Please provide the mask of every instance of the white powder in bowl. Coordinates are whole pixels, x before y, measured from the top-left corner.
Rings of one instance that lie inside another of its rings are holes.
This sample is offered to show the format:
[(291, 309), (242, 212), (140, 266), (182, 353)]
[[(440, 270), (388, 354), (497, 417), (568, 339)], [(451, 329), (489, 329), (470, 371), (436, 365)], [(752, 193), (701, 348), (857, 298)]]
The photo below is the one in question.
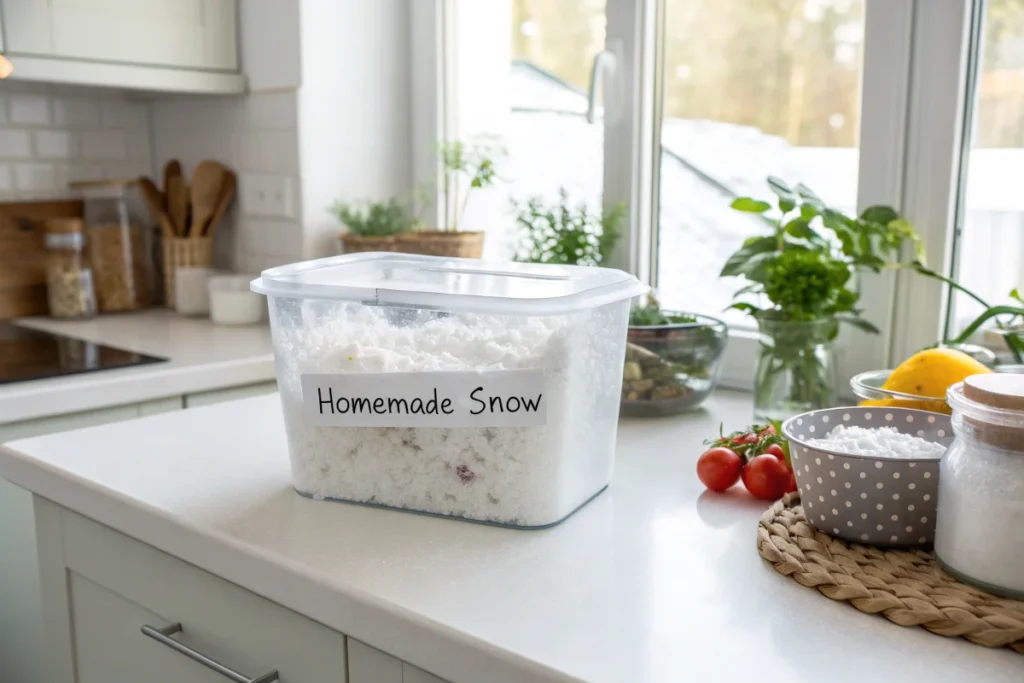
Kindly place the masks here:
[(892, 427), (868, 428), (854, 426), (838, 425), (826, 437), (807, 441), (807, 445), (840, 453), (856, 455), (868, 455), (899, 459), (940, 458), (946, 450), (945, 446), (916, 436), (902, 433)]
[[(586, 311), (554, 316), (497, 316), (372, 306), (349, 302), (270, 298), (279, 387), (287, 428), (294, 486), (301, 492), (318, 498), (336, 498), (520, 526), (540, 526), (561, 520), (608, 484), (612, 471), (629, 301), (617, 302)], [(351, 427), (313, 426), (303, 419), (300, 375), (310, 373), (359, 373), (543, 369), (547, 424), (535, 427), (447, 428)]]

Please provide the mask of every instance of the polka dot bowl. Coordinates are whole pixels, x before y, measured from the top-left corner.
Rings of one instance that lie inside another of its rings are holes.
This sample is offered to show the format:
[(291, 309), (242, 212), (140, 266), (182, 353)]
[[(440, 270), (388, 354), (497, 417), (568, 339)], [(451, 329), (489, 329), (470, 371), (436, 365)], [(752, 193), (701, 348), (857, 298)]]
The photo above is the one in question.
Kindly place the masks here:
[(789, 440), (791, 457), (804, 511), (811, 526), (836, 537), (869, 545), (896, 547), (928, 547), (933, 543), (938, 486), (939, 458), (899, 459), (871, 454), (846, 454), (811, 445), (807, 441), (825, 437), (837, 424), (868, 428), (893, 427), (902, 433), (916, 436), (948, 446), (953, 437), (949, 416), (915, 409), (884, 407), (845, 407), (808, 412), (791, 418), (782, 425), (783, 435)]

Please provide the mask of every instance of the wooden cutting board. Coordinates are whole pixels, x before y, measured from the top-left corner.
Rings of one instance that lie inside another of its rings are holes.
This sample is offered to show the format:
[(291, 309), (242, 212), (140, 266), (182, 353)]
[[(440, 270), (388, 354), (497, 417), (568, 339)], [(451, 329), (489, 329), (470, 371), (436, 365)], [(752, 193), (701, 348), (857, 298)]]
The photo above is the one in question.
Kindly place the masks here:
[(44, 244), (44, 221), (51, 218), (64, 218), (79, 217), (83, 216), (83, 202), (79, 200), (0, 203), (0, 320), (23, 316), (47, 314), (46, 283), (46, 252)]

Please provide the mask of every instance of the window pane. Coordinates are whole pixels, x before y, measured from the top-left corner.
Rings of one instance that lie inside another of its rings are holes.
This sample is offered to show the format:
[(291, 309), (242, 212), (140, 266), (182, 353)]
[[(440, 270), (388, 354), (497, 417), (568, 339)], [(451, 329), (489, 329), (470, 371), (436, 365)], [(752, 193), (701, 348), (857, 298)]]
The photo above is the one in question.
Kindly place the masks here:
[[(664, 83), (658, 253), (658, 289), (664, 306), (721, 316), (741, 282), (716, 277), (726, 259), (748, 236), (765, 233), (766, 227), (759, 218), (733, 211), (728, 205), (737, 195), (771, 199), (765, 177), (775, 174), (791, 184), (803, 182), (834, 207), (850, 211), (856, 206), (860, 91), (864, 0), (717, 0), (713, 2), (666, 0)], [(747, 322), (743, 315), (731, 313), (724, 317), (737, 322)]]
[[(1009, 303), (1009, 291), (1024, 287), (1024, 197), (1021, 191), (1021, 180), (1024, 176), (1024, 2), (1017, 0), (989, 0), (984, 18), (981, 36), (975, 106), (964, 190), (962, 221), (957, 235), (955, 272), (958, 282), (991, 304)], [(985, 309), (964, 294), (954, 296), (948, 333), (955, 335)]]

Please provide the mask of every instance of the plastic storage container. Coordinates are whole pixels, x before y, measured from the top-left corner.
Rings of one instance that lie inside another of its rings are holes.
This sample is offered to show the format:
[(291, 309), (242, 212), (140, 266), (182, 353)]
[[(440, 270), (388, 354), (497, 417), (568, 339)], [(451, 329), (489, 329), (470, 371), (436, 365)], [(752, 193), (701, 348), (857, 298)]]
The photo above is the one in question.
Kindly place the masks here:
[(137, 310), (151, 303), (151, 282), (153, 266), (147, 235), (129, 201), (129, 194), (135, 181), (110, 181), (112, 182), (80, 183), (74, 185), (83, 195), (89, 259), (93, 270), (99, 312), (115, 312)]
[(946, 399), (953, 412), (951, 424), (956, 438), (940, 462), (938, 505), (936, 522), (935, 553), (941, 564), (960, 579), (996, 593), (1024, 599), (1024, 432), (1024, 375), (994, 373), (973, 376), (949, 388)]
[(84, 223), (80, 218), (46, 220), (44, 241), (47, 252), (46, 272), (48, 307), (51, 316), (61, 318), (90, 317), (96, 314), (96, 301), (93, 282), (93, 273), (84, 254), (85, 244)]
[(629, 301), (646, 290), (635, 278), (621, 271), (600, 268), (504, 263), (399, 254), (359, 253), (265, 270), (251, 288), (269, 296), (270, 319), (295, 489), (308, 496), (411, 510), (515, 527), (534, 528), (556, 524), (604, 490), (612, 475)]

